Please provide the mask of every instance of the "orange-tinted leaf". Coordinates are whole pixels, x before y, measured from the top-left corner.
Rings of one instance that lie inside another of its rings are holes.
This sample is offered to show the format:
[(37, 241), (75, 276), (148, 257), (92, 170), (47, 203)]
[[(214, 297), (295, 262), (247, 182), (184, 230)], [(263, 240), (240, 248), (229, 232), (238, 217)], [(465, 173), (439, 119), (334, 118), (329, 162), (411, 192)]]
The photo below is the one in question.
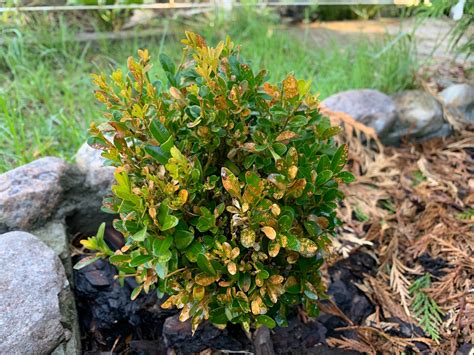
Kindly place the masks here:
[(240, 185), (238, 180), (236, 176), (228, 169), (224, 167), (221, 170), (221, 175), (223, 186), (228, 193), (233, 197), (239, 198), (240, 196)]
[(276, 233), (275, 229), (269, 226), (265, 226), (261, 228), (261, 230), (270, 240), (274, 240), (276, 237)]
[(289, 75), (283, 82), (283, 94), (286, 99), (290, 99), (295, 97), (298, 96), (298, 84), (294, 76), (293, 75)]

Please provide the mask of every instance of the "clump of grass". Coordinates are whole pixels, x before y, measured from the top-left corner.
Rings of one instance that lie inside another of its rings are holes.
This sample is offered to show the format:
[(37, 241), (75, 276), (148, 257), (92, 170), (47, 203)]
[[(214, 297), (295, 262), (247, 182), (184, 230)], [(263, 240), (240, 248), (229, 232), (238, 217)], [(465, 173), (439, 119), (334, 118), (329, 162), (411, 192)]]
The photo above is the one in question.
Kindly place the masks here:
[[(191, 23), (170, 19), (160, 20), (159, 26), (164, 27), (163, 32), (154, 36), (117, 40), (104, 40), (89, 42), (79, 42), (75, 40), (76, 33), (83, 31), (83, 25), (72, 22), (70, 18), (48, 15), (35, 16), (21, 23), (0, 25), (3, 43), (0, 44), (0, 172), (7, 170), (45, 155), (53, 155), (70, 159), (85, 139), (87, 130), (91, 121), (97, 121), (101, 110), (95, 105), (89, 74), (93, 72), (106, 72), (124, 62), (128, 53), (135, 53), (138, 48), (149, 48), (152, 57), (156, 60), (163, 51), (177, 58), (182, 54), (175, 44), (176, 37), (181, 38), (185, 28), (203, 34), (211, 45), (228, 34), (243, 46), (242, 54), (256, 68), (266, 67), (271, 74), (269, 80), (280, 81), (291, 71), (297, 76), (312, 79), (314, 89), (320, 92), (321, 99), (340, 91), (357, 88), (375, 88), (389, 93), (412, 86), (415, 64), (409, 41), (371, 43), (365, 39), (344, 48), (335, 42), (322, 47), (310, 41), (295, 36), (279, 24), (270, 12), (257, 13), (249, 10), (237, 11), (228, 18), (213, 14)], [(150, 75), (160, 78), (164, 74), (154, 60), (155, 66)]]

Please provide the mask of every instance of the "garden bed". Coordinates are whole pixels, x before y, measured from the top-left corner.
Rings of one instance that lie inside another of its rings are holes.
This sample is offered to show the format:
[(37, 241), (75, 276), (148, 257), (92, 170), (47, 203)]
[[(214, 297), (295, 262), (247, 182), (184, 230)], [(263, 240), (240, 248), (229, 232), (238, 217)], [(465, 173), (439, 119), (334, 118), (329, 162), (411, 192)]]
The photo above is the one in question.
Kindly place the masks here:
[[(104, 167), (100, 153), (84, 145), (76, 156), (76, 163), (71, 165), (57, 158), (44, 158), (0, 175), (0, 232), (15, 231), (0, 235), (4, 246), (0, 260), (4, 267), (14, 261), (16, 274), (29, 275), (29, 285), (39, 292), (48, 293), (37, 273), (46, 275), (68, 295), (69, 286), (56, 255), (61, 259), (74, 292), (79, 318), (77, 327), (74, 299), (48, 294), (48, 302), (39, 303), (35, 297), (24, 298), (16, 286), (0, 293), (9, 302), (13, 302), (14, 312), (0, 312), (10, 322), (17, 321), (12, 343), (0, 344), (0, 349), (24, 349), (30, 332), (23, 322), (30, 319), (31, 307), (14, 304), (19, 300), (41, 308), (44, 316), (56, 322), (54, 330), (41, 318), (35, 324), (36, 331), (48, 337), (42, 348), (46, 352), (59, 344), (64, 349), (79, 349), (79, 339), (84, 353), (95, 354), (102, 352), (145, 354), (205, 352), (257, 352), (261, 349), (273, 349), (277, 353), (337, 353), (351, 350), (365, 353), (388, 352), (469, 353), (473, 342), (473, 303), (471, 278), (474, 268), (474, 233), (472, 229), (474, 197), (474, 135), (471, 124), (454, 120), (448, 107), (442, 107), (454, 129), (454, 134), (448, 138), (430, 140), (420, 144), (403, 144), (397, 148), (384, 147), (377, 141), (373, 130), (340, 113), (324, 110), (336, 124), (343, 124), (345, 129), (339, 140), (349, 145), (349, 168), (356, 176), (356, 181), (344, 188), (346, 198), (337, 211), (344, 223), (328, 252), (329, 260), (322, 270), (330, 299), (320, 301), (321, 315), (311, 320), (298, 306), (291, 311), (288, 328), (277, 328), (250, 338), (236, 326), (231, 325), (223, 332), (208, 324), (201, 326), (192, 338), (189, 324), (178, 322), (175, 310), (162, 310), (155, 294), (142, 295), (135, 301), (129, 301), (134, 282), (129, 277), (123, 288), (114, 280), (115, 268), (101, 260), (73, 274), (71, 264), (88, 254), (87, 250), (79, 249), (79, 240), (95, 234), (101, 221), (111, 223), (111, 215), (99, 214), (100, 200), (109, 193), (114, 168)], [(123, 243), (120, 235), (109, 227), (106, 234), (107, 241), (114, 250)], [(55, 251), (43, 246), (41, 250), (26, 242), (26, 238), (39, 242), (36, 236)], [(38, 267), (47, 258), (51, 271)], [(18, 255), (27, 259), (27, 263), (18, 262)], [(11, 333), (4, 326), (1, 330), (8, 337)], [(425, 88), (435, 87), (437, 83), (427, 83)], [(26, 243), (17, 243), (21, 236)], [(19, 230), (32, 232), (27, 236)]]
[[(468, 293), (469, 276), (474, 268), (472, 256), (472, 233), (473, 175), (474, 134), (466, 129), (446, 141), (433, 140), (418, 146), (405, 145), (400, 148), (384, 148), (378, 152), (357, 140), (346, 135), (344, 140), (349, 140), (352, 156), (352, 171), (358, 175), (358, 180), (346, 189), (347, 201), (339, 210), (346, 224), (335, 241), (332, 260), (324, 271), (330, 301), (321, 301), (321, 316), (311, 320), (298, 308), (293, 309), (288, 328), (277, 328), (271, 331), (271, 341), (275, 353), (343, 353), (347, 350), (371, 353), (378, 351), (398, 351), (431, 353), (435, 348), (444, 353), (457, 349), (468, 354), (472, 340), (472, 294)], [(254, 352), (255, 339), (250, 339), (237, 327), (231, 325), (224, 332), (205, 324), (192, 338), (189, 325), (178, 323), (174, 311), (161, 310), (154, 294), (143, 296), (133, 303), (128, 297), (134, 286), (133, 280), (128, 280), (123, 289), (113, 279), (115, 269), (101, 261), (75, 273), (76, 295), (82, 332), (83, 349), (93, 353), (113, 350), (118, 353), (166, 353), (171, 347), (178, 353), (243, 351)], [(419, 324), (424, 312), (433, 312), (428, 307), (419, 313), (413, 307), (413, 300), (418, 293), (429, 297), (440, 309), (441, 322), (435, 321)], [(411, 290), (413, 283), (425, 275), (431, 279), (431, 286), (415, 291)], [(120, 247), (121, 237), (111, 229), (107, 229), (107, 239), (114, 248)]]

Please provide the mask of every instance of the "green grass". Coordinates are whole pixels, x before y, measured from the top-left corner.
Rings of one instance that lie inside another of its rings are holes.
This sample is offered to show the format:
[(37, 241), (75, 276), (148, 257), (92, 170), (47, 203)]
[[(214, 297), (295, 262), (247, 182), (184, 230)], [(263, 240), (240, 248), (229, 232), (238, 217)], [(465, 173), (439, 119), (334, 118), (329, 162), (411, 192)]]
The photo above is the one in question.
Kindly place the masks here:
[[(415, 67), (411, 47), (405, 39), (398, 40), (388, 46), (384, 42), (374, 43), (361, 41), (350, 46), (340, 47), (336, 42), (320, 47), (303, 36), (293, 37), (268, 15), (256, 15), (246, 12), (224, 21), (218, 17), (201, 16), (200, 20), (181, 22), (163, 19), (158, 25), (165, 29), (154, 37), (136, 37), (131, 39), (110, 41), (78, 42), (74, 40), (76, 33), (82, 30), (81, 26), (63, 18), (44, 16), (30, 18), (27, 24), (2, 24), (0, 30), (3, 42), (0, 46), (0, 172), (28, 162), (42, 156), (49, 155), (59, 156), (71, 160), (78, 147), (85, 141), (90, 122), (101, 120), (101, 108), (96, 104), (89, 75), (93, 72), (110, 72), (113, 67), (124, 65), (128, 56), (136, 53), (137, 48), (148, 48), (155, 59), (162, 50), (177, 60), (181, 52), (178, 39), (183, 37), (184, 29), (196, 30), (207, 38), (210, 43), (215, 43), (229, 34), (235, 42), (241, 44), (243, 56), (257, 68), (267, 67), (271, 81), (281, 81), (288, 72), (294, 72), (297, 77), (313, 80), (313, 89), (319, 91), (322, 99), (339, 91), (355, 88), (375, 88), (389, 93), (412, 85), (412, 75)], [(157, 63), (151, 74), (162, 77)]]

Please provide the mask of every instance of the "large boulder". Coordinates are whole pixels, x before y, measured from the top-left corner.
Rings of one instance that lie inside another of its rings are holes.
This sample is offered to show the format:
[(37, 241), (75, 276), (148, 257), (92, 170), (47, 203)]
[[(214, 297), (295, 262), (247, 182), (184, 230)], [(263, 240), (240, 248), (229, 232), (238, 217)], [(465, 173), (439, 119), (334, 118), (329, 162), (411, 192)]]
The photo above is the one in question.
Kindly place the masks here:
[(409, 90), (398, 93), (393, 96), (397, 111), (398, 119), (388, 134), (384, 139), (384, 143), (392, 145), (398, 145), (403, 139), (420, 141), (436, 137), (445, 137), (451, 133), (450, 125), (446, 123), (443, 117), (443, 112), (441, 106), (432, 95), (426, 92), (417, 90)]
[(366, 89), (352, 90), (339, 93), (331, 96), (322, 101), (321, 104), (332, 111), (339, 112), (343, 112), (348, 114), (358, 121), (370, 127), (374, 128), (379, 137), (383, 138), (393, 125), (396, 119), (396, 109), (393, 100), (388, 96), (376, 90)]
[(441, 92), (440, 95), (446, 108), (451, 111), (451, 113), (456, 115), (457, 118), (467, 123), (474, 124), (474, 86), (467, 84), (456, 84), (448, 87)]
[(61, 312), (61, 302), (70, 291), (64, 269), (55, 252), (34, 236), (25, 232), (11, 232), (0, 235), (0, 271), (0, 354), (44, 354), (52, 352), (61, 343), (71, 337), (71, 331), (63, 326), (69, 322)]
[(0, 175), (0, 233), (13, 229), (30, 230), (42, 223), (52, 216), (62, 199), (63, 191), (62, 181), (67, 173), (68, 165), (62, 159), (53, 157), (45, 157), (7, 172)]
[(101, 151), (91, 147), (86, 143), (84, 143), (77, 152), (75, 158), (77, 167), (85, 176), (85, 182), (87, 186), (93, 190), (97, 190), (103, 195), (110, 193), (111, 186), (114, 181), (114, 167), (108, 166), (105, 165), (105, 160), (101, 155)]

